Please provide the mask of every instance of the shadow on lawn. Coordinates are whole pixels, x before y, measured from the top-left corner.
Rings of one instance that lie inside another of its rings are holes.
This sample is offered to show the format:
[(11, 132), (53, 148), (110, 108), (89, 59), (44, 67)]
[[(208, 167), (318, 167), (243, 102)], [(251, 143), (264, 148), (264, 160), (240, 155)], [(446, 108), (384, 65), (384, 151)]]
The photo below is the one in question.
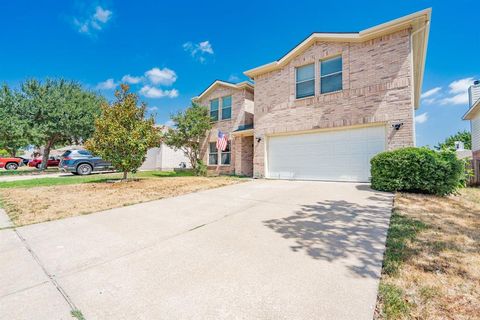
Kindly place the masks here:
[(264, 221), (265, 225), (280, 234), (286, 239), (293, 239), (296, 244), (290, 247), (293, 252), (303, 251), (314, 259), (332, 262), (338, 260), (343, 260), (342, 262), (354, 274), (361, 277), (379, 277), (382, 264), (384, 246), (388, 225), (390, 208), (388, 206), (362, 205), (341, 200), (329, 200), (311, 205), (303, 205), (294, 215), (284, 218)]

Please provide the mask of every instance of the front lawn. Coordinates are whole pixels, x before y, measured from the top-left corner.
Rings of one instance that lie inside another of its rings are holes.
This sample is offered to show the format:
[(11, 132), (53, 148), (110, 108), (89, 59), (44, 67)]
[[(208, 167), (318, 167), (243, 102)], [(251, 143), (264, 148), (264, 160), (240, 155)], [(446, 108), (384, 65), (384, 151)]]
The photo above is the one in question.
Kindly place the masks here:
[[(0, 182), (0, 189), (7, 188), (28, 188), (44, 186), (66, 185), (96, 182), (103, 182), (114, 179), (120, 179), (123, 175), (120, 173), (96, 173), (86, 176), (80, 176), (70, 175), (58, 177), (35, 179), (12, 181), (4, 182)], [(139, 178), (170, 177), (193, 176), (192, 171), (181, 171), (177, 172), (169, 171), (142, 171), (128, 177)]]
[(20, 226), (100, 211), (123, 206), (175, 196), (192, 192), (223, 186), (240, 182), (242, 179), (231, 177), (195, 177), (188, 173), (160, 172), (154, 171), (152, 172), (141, 172), (135, 175), (136, 179), (128, 182), (111, 182), (112, 179), (118, 179), (121, 174), (96, 175), (84, 177), (73, 176), (69, 177), (47, 178), (0, 183), (0, 200), (15, 226)]
[(462, 190), (458, 195), (446, 197), (401, 193), (396, 195), (394, 212), (391, 219), (375, 317), (375, 319), (480, 319), (480, 189), (468, 188)]

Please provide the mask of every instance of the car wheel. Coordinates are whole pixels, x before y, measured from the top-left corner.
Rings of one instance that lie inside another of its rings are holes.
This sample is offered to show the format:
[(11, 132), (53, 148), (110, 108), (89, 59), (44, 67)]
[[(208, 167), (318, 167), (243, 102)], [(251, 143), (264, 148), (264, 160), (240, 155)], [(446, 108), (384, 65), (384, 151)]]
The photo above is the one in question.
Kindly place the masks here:
[(77, 174), (82, 175), (87, 175), (91, 174), (92, 170), (92, 166), (88, 164), (80, 164), (77, 168)]
[(37, 163), (35, 167), (38, 169), (42, 168), (41, 167), (41, 163), (38, 163), (38, 165)]
[(16, 170), (18, 168), (18, 164), (14, 163), (7, 163), (5, 167), (6, 170)]

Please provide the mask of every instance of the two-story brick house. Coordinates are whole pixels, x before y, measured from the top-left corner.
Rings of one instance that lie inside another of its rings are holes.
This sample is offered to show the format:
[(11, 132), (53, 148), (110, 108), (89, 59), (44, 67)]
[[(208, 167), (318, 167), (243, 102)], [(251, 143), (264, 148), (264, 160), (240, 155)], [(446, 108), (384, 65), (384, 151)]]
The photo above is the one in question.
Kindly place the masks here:
[[(216, 81), (196, 99), (201, 103), (209, 106), (214, 120), (222, 106), (221, 100), (227, 96), (232, 96), (232, 119), (224, 122), (220, 115), (204, 144), (204, 159), (214, 166), (215, 157), (221, 160), (221, 155), (212, 152), (218, 130), (227, 133), (232, 141), (228, 152), (232, 154), (229, 165), (221, 163), (217, 171), (271, 178), (352, 181), (368, 181), (370, 173), (370, 159), (380, 151), (415, 145), (414, 111), (419, 105), (428, 38), (431, 10), (427, 9), (356, 33), (313, 33), (279, 60), (244, 72), (253, 81), (254, 85), (243, 83), (237, 85)], [(246, 105), (250, 108), (253, 101), (253, 129), (245, 119)]]

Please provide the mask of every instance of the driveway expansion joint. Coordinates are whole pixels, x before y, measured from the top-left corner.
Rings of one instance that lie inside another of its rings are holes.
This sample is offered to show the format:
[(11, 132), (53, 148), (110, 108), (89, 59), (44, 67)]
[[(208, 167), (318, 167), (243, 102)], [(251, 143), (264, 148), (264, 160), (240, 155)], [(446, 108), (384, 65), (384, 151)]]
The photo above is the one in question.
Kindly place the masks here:
[(70, 307), (72, 311), (78, 310), (74, 303), (70, 297), (61, 285), (55, 280), (55, 276), (49, 273), (48, 271), (39, 258), (30, 246), (26, 240), (20, 233), (17, 229), (13, 229), (13, 230), (21, 241), (24, 246), (30, 254), (35, 262), (39, 265), (42, 270), (49, 280), (51, 284), (55, 287), (62, 297)]

